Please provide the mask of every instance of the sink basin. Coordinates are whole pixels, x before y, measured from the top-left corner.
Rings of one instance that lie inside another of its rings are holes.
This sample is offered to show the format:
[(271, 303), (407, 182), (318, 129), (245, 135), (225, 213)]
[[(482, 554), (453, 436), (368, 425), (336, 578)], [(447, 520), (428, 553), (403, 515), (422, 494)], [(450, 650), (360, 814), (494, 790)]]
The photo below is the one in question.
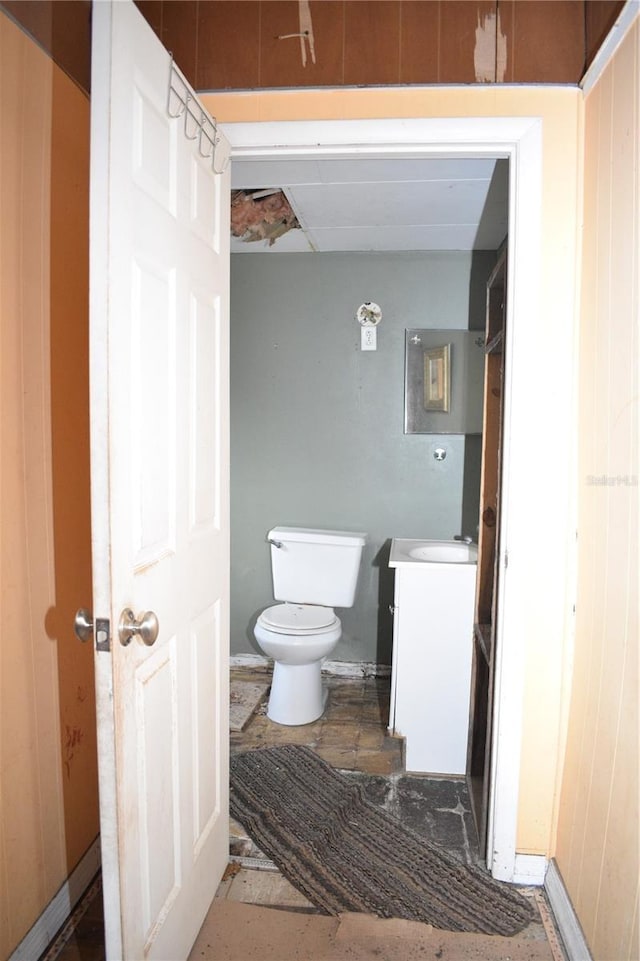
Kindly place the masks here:
[(393, 539), (389, 565), (394, 566), (401, 564), (444, 564), (477, 564), (477, 545), (454, 540)]
[(457, 542), (434, 542), (430, 544), (426, 544), (410, 548), (409, 556), (417, 560), (429, 562), (444, 563), (467, 563), (477, 560), (477, 548), (473, 545)]

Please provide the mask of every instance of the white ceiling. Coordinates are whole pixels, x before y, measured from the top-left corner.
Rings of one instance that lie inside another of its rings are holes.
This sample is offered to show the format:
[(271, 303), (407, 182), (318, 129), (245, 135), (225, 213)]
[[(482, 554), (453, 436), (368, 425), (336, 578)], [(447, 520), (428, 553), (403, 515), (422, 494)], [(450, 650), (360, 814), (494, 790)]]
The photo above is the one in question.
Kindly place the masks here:
[(292, 229), (269, 247), (267, 241), (247, 243), (231, 237), (231, 253), (335, 251), (397, 251), (497, 249), (507, 233), (508, 199), (508, 162), (491, 159), (408, 159), (262, 160), (237, 158), (232, 162), (232, 189), (282, 188), (289, 200), (303, 229)]

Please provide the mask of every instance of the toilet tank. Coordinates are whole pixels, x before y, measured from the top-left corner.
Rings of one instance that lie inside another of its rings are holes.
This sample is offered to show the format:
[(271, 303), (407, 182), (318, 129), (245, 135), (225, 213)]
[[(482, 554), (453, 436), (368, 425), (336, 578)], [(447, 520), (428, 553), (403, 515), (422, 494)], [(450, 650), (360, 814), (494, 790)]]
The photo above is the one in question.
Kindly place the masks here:
[(358, 575), (366, 534), (339, 531), (281, 527), (276, 527), (270, 531), (267, 537), (271, 544), (271, 558), (274, 594), (276, 600), (344, 608), (353, 606)]

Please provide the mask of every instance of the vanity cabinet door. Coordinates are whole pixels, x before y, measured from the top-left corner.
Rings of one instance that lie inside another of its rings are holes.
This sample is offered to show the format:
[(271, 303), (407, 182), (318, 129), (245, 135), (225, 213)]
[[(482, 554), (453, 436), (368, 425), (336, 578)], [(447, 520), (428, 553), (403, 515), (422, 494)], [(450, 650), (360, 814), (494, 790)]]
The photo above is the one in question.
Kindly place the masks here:
[(475, 566), (442, 564), (395, 569), (394, 668), (392, 678), (393, 732), (406, 738), (405, 753), (407, 771), (426, 773), (460, 775), (465, 773), (467, 744), (475, 574)]

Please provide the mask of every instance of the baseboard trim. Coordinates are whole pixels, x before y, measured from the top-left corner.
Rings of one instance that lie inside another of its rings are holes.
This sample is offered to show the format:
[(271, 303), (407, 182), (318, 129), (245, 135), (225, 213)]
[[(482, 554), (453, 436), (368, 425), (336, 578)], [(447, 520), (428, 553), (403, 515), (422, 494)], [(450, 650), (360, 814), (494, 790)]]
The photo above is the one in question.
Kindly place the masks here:
[(514, 865), (514, 873), (512, 882), (519, 885), (540, 886), (544, 884), (546, 874), (548, 866), (548, 861), (546, 857), (541, 855), (536, 855), (516, 854)]
[(46, 907), (27, 934), (9, 957), (8, 961), (32, 961), (43, 953), (66, 921), (101, 866), (100, 838), (97, 837), (69, 877)]
[(592, 961), (592, 957), (579, 921), (555, 860), (551, 859), (545, 878), (544, 887), (549, 903), (569, 961)]
[[(322, 664), (322, 672), (329, 675), (358, 678), (369, 677), (389, 677), (391, 672), (391, 666), (367, 662), (327, 661)], [(230, 669), (250, 669), (260, 671), (270, 671), (272, 667), (272, 660), (262, 655), (252, 654), (239, 654), (230, 656)]]

